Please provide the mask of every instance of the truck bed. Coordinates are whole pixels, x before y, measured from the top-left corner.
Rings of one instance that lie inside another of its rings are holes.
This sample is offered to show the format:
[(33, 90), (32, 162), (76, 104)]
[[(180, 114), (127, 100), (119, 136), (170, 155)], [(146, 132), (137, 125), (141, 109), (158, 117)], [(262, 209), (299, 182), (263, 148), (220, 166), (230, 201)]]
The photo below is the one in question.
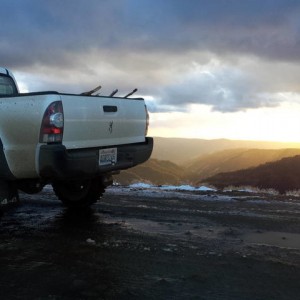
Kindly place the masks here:
[(61, 101), (63, 106), (64, 120), (64, 128), (62, 145), (68, 150), (99, 148), (100, 147), (110, 147), (145, 142), (146, 116), (145, 104), (142, 98), (129, 98), (94, 96), (84, 96), (72, 94), (67, 94), (49, 91), (50, 92), (43, 92), (20, 94), (13, 96), (0, 97), (0, 141), (3, 146), (3, 151), (10, 169), (13, 170), (14, 177), (26, 178), (37, 177), (37, 159), (36, 154), (39, 150), (42, 144), (39, 142), (40, 130), (43, 115), (49, 104), (55, 101)]

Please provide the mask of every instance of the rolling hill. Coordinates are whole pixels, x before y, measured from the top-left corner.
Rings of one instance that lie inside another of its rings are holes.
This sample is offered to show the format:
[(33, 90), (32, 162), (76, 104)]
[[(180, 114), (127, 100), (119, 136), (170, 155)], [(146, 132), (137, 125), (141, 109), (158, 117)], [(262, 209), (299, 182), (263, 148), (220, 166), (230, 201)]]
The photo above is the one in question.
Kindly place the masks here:
[(123, 171), (118, 175), (114, 176), (115, 180), (121, 184), (126, 185), (136, 182), (149, 182), (157, 185), (172, 184), (172, 185), (187, 184), (199, 185), (204, 178), (209, 178), (220, 173), (224, 173), (256, 167), (264, 163), (277, 161), (286, 157), (292, 157), (296, 155), (300, 155), (300, 149), (281, 149), (277, 150), (271, 149), (234, 149), (232, 150), (226, 150), (207, 155), (204, 155), (197, 159), (191, 161), (184, 167), (175, 164), (169, 161), (163, 160), (151, 159), (145, 163), (136, 167)]
[(274, 189), (282, 193), (293, 190), (300, 190), (300, 155), (296, 155), (298, 156), (284, 158), (275, 162), (270, 162), (253, 168), (226, 173), (221, 173), (205, 179), (201, 181), (219, 188), (224, 188), (228, 186), (250, 186), (262, 189)]
[(164, 184), (168, 184), (177, 185), (184, 181), (184, 174), (185, 170), (181, 167), (169, 161), (163, 161), (155, 159), (151, 159), (143, 164), (127, 170), (122, 171), (119, 175), (114, 175), (114, 180), (119, 183), (123, 185), (127, 185), (136, 182), (147, 182), (158, 185)]
[(258, 166), (267, 162), (277, 161), (281, 159), (286, 157), (290, 157), (300, 155), (300, 149), (229, 149), (231, 150), (226, 150), (207, 155), (203, 155), (196, 159), (189, 161), (186, 166), (190, 173), (189, 176), (192, 176), (189, 180), (194, 180), (191, 178), (196, 176), (198, 180), (212, 176), (219, 173), (229, 172), (248, 168)]

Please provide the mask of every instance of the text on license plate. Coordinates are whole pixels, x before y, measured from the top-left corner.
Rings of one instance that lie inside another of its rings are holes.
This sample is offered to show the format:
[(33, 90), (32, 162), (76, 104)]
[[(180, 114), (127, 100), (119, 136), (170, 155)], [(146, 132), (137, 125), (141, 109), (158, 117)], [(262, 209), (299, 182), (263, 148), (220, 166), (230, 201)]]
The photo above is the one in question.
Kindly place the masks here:
[(110, 148), (106, 149), (103, 149), (99, 150), (99, 165), (112, 165), (116, 163), (117, 161), (117, 148)]

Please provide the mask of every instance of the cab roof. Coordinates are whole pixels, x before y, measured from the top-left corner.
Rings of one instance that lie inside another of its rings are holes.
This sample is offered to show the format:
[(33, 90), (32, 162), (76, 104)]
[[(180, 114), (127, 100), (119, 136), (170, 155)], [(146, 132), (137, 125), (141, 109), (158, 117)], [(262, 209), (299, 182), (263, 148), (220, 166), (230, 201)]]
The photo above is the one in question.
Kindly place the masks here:
[(17, 90), (19, 93), (19, 89), (17, 83), (13, 74), (13, 73), (6, 68), (2, 67), (0, 67), (0, 75), (2, 74), (8, 76), (12, 78), (15, 84)]

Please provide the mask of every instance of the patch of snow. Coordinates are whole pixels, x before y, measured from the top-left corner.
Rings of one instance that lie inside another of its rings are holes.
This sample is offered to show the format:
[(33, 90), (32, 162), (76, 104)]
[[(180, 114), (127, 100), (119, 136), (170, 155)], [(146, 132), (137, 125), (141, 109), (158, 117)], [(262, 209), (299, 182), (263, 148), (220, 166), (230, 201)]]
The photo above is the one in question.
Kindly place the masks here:
[(216, 190), (205, 186), (195, 187), (188, 185), (175, 186), (169, 185), (165, 185), (167, 186), (162, 186), (161, 189), (166, 190), (170, 190), (187, 191), (216, 191)]
[(200, 186), (200, 188), (199, 186), (197, 190), (200, 191), (218, 191), (215, 189), (204, 186)]
[(128, 186), (131, 188), (152, 188), (153, 186), (154, 185), (143, 183), (135, 183)]
[(241, 192), (254, 193), (255, 191), (254, 190), (249, 188), (250, 189), (244, 188), (246, 189), (239, 189), (236, 191)]
[(157, 186), (150, 184), (139, 182), (141, 183), (136, 183), (129, 185), (129, 188), (148, 189), (155, 190), (160, 191), (158, 190), (171, 191), (205, 191), (203, 192), (212, 191), (216, 191), (215, 189), (204, 186), (196, 187), (189, 185), (179, 185), (181, 186), (167, 185)]
[(190, 192), (193, 192), (201, 191), (208, 192), (212, 191), (216, 192), (216, 190), (203, 186), (197, 187), (193, 187), (189, 185), (173, 186), (172, 185), (158, 186), (142, 183), (137, 183), (127, 186), (114, 186), (107, 188), (106, 193), (116, 194), (121, 194), (128, 195), (134, 187), (134, 195), (139, 196), (145, 196), (153, 198), (161, 198), (170, 199), (175, 197), (178, 199), (191, 199), (198, 200), (200, 199), (208, 201), (237, 201), (232, 199), (232, 197), (224, 195), (213, 195), (209, 193), (205, 195), (194, 194)]
[(167, 190), (175, 190), (190, 191), (194, 191), (195, 189), (195, 188), (189, 185), (174, 186), (172, 185), (164, 185), (160, 187), (160, 189)]

